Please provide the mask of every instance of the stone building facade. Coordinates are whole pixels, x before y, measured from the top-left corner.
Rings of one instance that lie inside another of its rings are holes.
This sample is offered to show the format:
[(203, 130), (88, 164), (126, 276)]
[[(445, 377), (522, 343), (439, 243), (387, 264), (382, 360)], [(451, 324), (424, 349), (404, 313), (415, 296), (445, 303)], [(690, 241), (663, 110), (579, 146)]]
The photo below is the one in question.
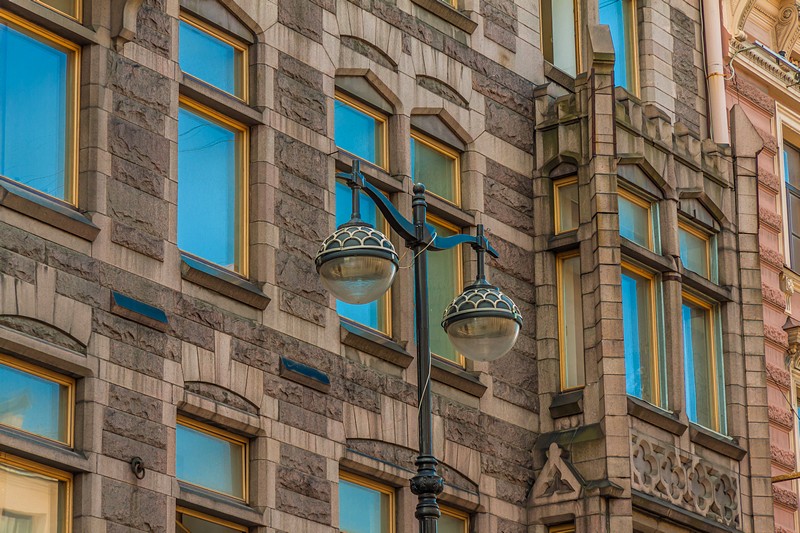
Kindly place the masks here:
[[(708, 139), (700, 16), (698, 2), (623, 1), (634, 28), (624, 49), (592, 2), (574, 2), (573, 73), (542, 46), (542, 34), (563, 38), (550, 3), (513, 0), (0, 0), (0, 52), (5, 62), (0, 191), (0, 371), (12, 394), (0, 392), (0, 527), (72, 532), (207, 531), (212, 523), (226, 531), (289, 533), (335, 532), (375, 512), (374, 530), (404, 532), (416, 529), (411, 479), (417, 439), (412, 275), (403, 267), (388, 297), (357, 321), (323, 289), (312, 258), (339, 214), (336, 175), (360, 155), (365, 176), (409, 216), (411, 187), (423, 161), (449, 167), (453, 188), (430, 196), (429, 210), (439, 231), (470, 232), (483, 223), (501, 258), (488, 264), (489, 279), (515, 300), (526, 320), (514, 350), (494, 363), (466, 362), (456, 354), (434, 359), (434, 447), (446, 485), (441, 500), (450, 531), (516, 533), (583, 531), (772, 531), (772, 495), (763, 331), (758, 195), (765, 144), (740, 105), (731, 109), (731, 145), (719, 146)], [(475, 260), (466, 249), (430, 279), (446, 297), (476, 273)], [(705, 270), (700, 273), (682, 244), (693, 235), (705, 245)], [(344, 115), (369, 126), (366, 137), (341, 128)], [(222, 188), (203, 174), (232, 177)], [(629, 78), (619, 88), (623, 54)], [(62, 121), (36, 123), (42, 112)], [(42, 170), (56, 154), (56, 172)]]
[(727, 97), (729, 105), (740, 104), (765, 142), (759, 158), (758, 204), (760, 224), (759, 242), (762, 271), (762, 286), (764, 306), (764, 334), (768, 390), (770, 433), (770, 452), (773, 476), (778, 479), (773, 483), (776, 531), (800, 531), (798, 508), (799, 481), (792, 474), (798, 471), (800, 420), (798, 416), (800, 372), (797, 356), (797, 329), (800, 307), (796, 294), (799, 280), (796, 253), (792, 251), (794, 220), (791, 208), (794, 177), (799, 170), (791, 157), (798, 142), (796, 134), (800, 127), (797, 112), (800, 95), (796, 88), (797, 69), (776, 60), (769, 52), (780, 53), (796, 64), (800, 53), (798, 39), (797, 6), (790, 2), (733, 2), (728, 2), (723, 13), (726, 33)]

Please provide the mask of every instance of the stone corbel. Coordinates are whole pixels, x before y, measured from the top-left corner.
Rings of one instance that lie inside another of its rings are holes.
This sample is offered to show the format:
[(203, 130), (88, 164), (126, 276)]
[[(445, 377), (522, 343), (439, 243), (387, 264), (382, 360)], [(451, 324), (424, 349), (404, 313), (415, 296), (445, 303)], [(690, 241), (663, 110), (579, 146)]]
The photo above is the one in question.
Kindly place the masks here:
[(125, 43), (129, 42), (135, 38), (137, 29), (137, 20), (139, 11), (143, 3), (143, 0), (112, 0), (111, 8), (112, 18), (112, 23), (111, 34), (115, 47), (117, 51), (121, 50)]
[(781, 272), (779, 278), (780, 285), (780, 289), (783, 293), (785, 297), (785, 309), (786, 313), (791, 313), (791, 299), (795, 291), (795, 281), (794, 277), (787, 275), (786, 272)]
[(783, 328), (787, 335), (788, 346), (786, 359), (787, 365), (790, 369), (800, 370), (800, 322), (789, 316), (786, 321)]
[(800, 35), (800, 21), (797, 0), (783, 0), (780, 5), (778, 18), (775, 27), (775, 42), (776, 50), (782, 53), (790, 54)]

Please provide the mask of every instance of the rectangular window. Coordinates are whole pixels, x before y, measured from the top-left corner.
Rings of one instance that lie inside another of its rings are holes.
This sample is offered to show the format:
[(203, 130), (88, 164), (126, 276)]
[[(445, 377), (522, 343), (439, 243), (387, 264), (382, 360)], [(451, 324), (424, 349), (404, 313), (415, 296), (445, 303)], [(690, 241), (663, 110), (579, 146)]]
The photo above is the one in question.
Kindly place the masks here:
[(248, 533), (248, 528), (239, 525), (231, 522), (214, 517), (209, 516), (193, 510), (178, 507), (176, 513), (176, 533)]
[(0, 354), (0, 420), (0, 424), (4, 425), (71, 446), (74, 408), (74, 380)]
[[(363, 305), (351, 304), (339, 300), (335, 301), (338, 315), (390, 336), (391, 332), (390, 307), (391, 297), (391, 289), (377, 300)], [(352, 214), (352, 191), (344, 182), (336, 181), (336, 226), (346, 223)], [(388, 226), (372, 200), (371, 200), (362, 192), (362, 200), (360, 204), (361, 218), (383, 232), (388, 235)]]
[(561, 391), (582, 387), (585, 383), (584, 342), (582, 293), (581, 288), (581, 270), (579, 254), (568, 254), (557, 258), (557, 274), (559, 322)]
[(248, 447), (247, 439), (233, 434), (180, 416), (176, 428), (176, 477), (181, 481), (242, 500), (247, 500), (247, 482)]
[(247, 185), (248, 135), (245, 127), (197, 103), (181, 99), (178, 120), (178, 245), (182, 251), (247, 276)]
[(686, 269), (702, 276), (714, 282), (717, 282), (716, 267), (715, 238), (691, 226), (681, 223), (679, 226), (679, 240), (681, 261)]
[(660, 376), (664, 374), (663, 364), (659, 348), (659, 331), (658, 324), (661, 314), (656, 310), (660, 303), (655, 277), (650, 273), (627, 264), (623, 264), (621, 279), (624, 345), (626, 376), (626, 390), (629, 395), (641, 398), (655, 405), (665, 405), (665, 392), (660, 385)]
[(554, 203), (555, 233), (558, 234), (578, 229), (580, 219), (579, 203), (577, 178), (571, 178), (554, 183)]
[(411, 171), (413, 183), (423, 183), (428, 191), (452, 203), (460, 206), (460, 184), (459, 153), (428, 137), (416, 132), (412, 132), (410, 143), (411, 157)]
[(395, 528), (394, 491), (390, 488), (352, 474), (341, 472), (339, 484), (339, 531), (350, 533), (394, 533)]
[(469, 515), (457, 510), (442, 506), (440, 509), (441, 513), (441, 516), (438, 521), (438, 533), (469, 533)]
[(599, 0), (599, 23), (609, 25), (615, 52), (615, 61), (614, 76), (616, 85), (624, 88), (634, 94), (638, 94), (638, 68), (636, 26), (637, 26), (635, 0)]
[(715, 307), (684, 292), (683, 298), (682, 313), (686, 402), (686, 414), (691, 421), (719, 433), (726, 433), (724, 410), (724, 376), (720, 354), (721, 336), (717, 323)]
[(69, 474), (0, 452), (0, 533), (69, 533), (71, 529), (72, 509), (71, 478)]
[(652, 251), (658, 252), (657, 240), (653, 230), (656, 225), (654, 219), (656, 211), (651, 203), (620, 188), (618, 200), (620, 235), (632, 242)]
[(336, 146), (366, 161), (385, 169), (388, 168), (388, 145), (386, 119), (384, 115), (341, 93), (336, 93), (334, 116)]
[(82, 3), (80, 0), (36, 0), (36, 1), (49, 7), (59, 12), (77, 20), (80, 20), (80, 15)]
[(786, 190), (788, 237), (790, 263), (793, 270), (800, 271), (800, 149), (790, 144), (785, 142), (783, 147), (784, 175)]
[(179, 63), (183, 72), (243, 100), (247, 100), (247, 47), (242, 43), (214, 29), (191, 16), (182, 13), (179, 28)]
[(548, 533), (576, 533), (576, 528), (573, 522), (569, 524), (562, 524), (554, 526), (550, 526), (548, 529)]
[(80, 48), (3, 10), (0, 10), (0, 112), (0, 175), (58, 199), (76, 204), (77, 178), (77, 161), (78, 59)]
[[(441, 324), (443, 312), (452, 301), (463, 290), (461, 246), (447, 250), (428, 253), (429, 309), (430, 347), (433, 354), (441, 358), (462, 366), (464, 363), (463, 356), (455, 350)], [(439, 219), (430, 216), (428, 222), (434, 227), (437, 237), (447, 237), (460, 233), (459, 229)]]
[(578, 10), (574, 0), (541, 0), (541, 24), (542, 46), (544, 58), (558, 68), (571, 76), (576, 76), (578, 68), (578, 49), (577, 43), (578, 27)]

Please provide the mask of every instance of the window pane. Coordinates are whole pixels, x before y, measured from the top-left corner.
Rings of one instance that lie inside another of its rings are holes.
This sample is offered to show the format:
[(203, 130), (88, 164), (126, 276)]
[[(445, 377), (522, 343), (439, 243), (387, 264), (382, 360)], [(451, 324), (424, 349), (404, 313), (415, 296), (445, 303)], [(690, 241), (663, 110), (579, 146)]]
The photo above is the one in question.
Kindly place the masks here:
[(415, 183), (421, 183), (425, 185), (428, 191), (454, 203), (458, 202), (457, 194), (456, 173), (457, 164), (455, 158), (419, 140), (412, 137), (410, 142), (411, 156), (411, 168), (412, 178)]
[(625, 238), (641, 246), (651, 249), (650, 234), (651, 229), (649, 209), (639, 205), (621, 195), (620, 194), (618, 203), (619, 207), (620, 235)]
[(72, 176), (71, 163), (72, 159), (71, 130), (73, 123), (71, 100), (73, 96), (71, 58), (72, 53), (52, 45), (26, 31), (12, 26), (0, 19), (0, 174), (60, 199), (72, 201), (68, 183)]
[(621, 280), (622, 292), (623, 323), (626, 375), (626, 389), (628, 394), (644, 399), (653, 403), (660, 403), (655, 395), (653, 380), (657, 371), (654, 363), (656, 354), (653, 336), (654, 312), (652, 280), (628, 270), (623, 269)]
[(797, 188), (800, 188), (800, 150), (789, 143), (784, 143), (784, 165), (785, 181)]
[(599, 18), (600, 24), (606, 24), (610, 27), (615, 54), (615, 64), (614, 75), (616, 85), (621, 86), (630, 91), (635, 91), (633, 73), (635, 66), (635, 60), (633, 56), (633, 45), (632, 32), (634, 25), (631, 0), (599, 0)]
[(37, 0), (42, 3), (51, 7), (63, 13), (76, 18), (78, 17), (77, 8), (77, 0)]
[(561, 329), (560, 334), (562, 354), (562, 388), (569, 389), (585, 385), (584, 364), (583, 325), (580, 270), (580, 256), (574, 256), (561, 260), (560, 265), (561, 269), (560, 274), (561, 291), (559, 305), (560, 305)]
[[(455, 350), (441, 325), (442, 317), (445, 309), (460, 292), (462, 288), (459, 284), (461, 267), (458, 247), (447, 250), (428, 254), (429, 316), (430, 342), (431, 352), (443, 358), (461, 364), (461, 358)], [(431, 222), (435, 229), (438, 237), (446, 237), (456, 234), (456, 232), (439, 224)]]
[(391, 498), (390, 494), (341, 479), (339, 483), (339, 528), (342, 533), (389, 533), (392, 519), (391, 512)]
[(684, 267), (689, 270), (707, 278), (709, 277), (709, 241), (698, 236), (682, 228), (679, 228), (680, 254)]
[(220, 522), (202, 518), (193, 514), (184, 513), (179, 510), (176, 518), (177, 526), (176, 533), (241, 533), (248, 530), (245, 528), (237, 528), (229, 527)]
[(790, 242), (792, 262), (792, 266), (794, 270), (798, 270), (797, 260), (799, 260), (795, 258), (800, 258), (800, 237), (793, 234), (790, 237)]
[[(337, 300), (336, 308), (339, 315), (361, 324), (385, 333), (389, 332), (387, 310), (389, 296), (388, 292), (376, 301), (361, 305), (351, 304)], [(352, 214), (352, 195), (351, 190), (345, 183), (336, 181), (336, 226), (346, 223)], [(374, 203), (362, 192), (362, 200), (360, 204), (361, 218), (381, 230), (385, 226), (384, 221)]]
[(337, 147), (353, 154), (360, 158), (380, 166), (384, 166), (383, 157), (383, 140), (382, 136), (384, 124), (372, 116), (340, 100), (335, 100), (335, 140)]
[(15, 464), (0, 462), (0, 533), (61, 533), (67, 531), (67, 522), (66, 503), (68, 499), (68, 483), (35, 470), (31, 470)]
[(719, 388), (721, 384), (717, 377), (712, 325), (711, 311), (684, 299), (682, 310), (682, 315), (684, 342), (684, 359), (686, 402), (686, 412), (690, 420), (710, 429), (719, 430), (719, 417), (720, 407), (716, 398), (721, 398)]
[(467, 519), (448, 514), (444, 510), (438, 522), (438, 533), (467, 533), (468, 521)]
[(183, 481), (244, 500), (244, 458), (245, 448), (243, 444), (230, 441), (178, 423), (176, 430), (176, 476)]
[(575, 76), (577, 72), (574, 2), (570, 0), (541, 0), (542, 18), (543, 46), (545, 58), (557, 67), (571, 76)]
[(69, 442), (69, 424), (70, 400), (69, 387), (0, 362), (0, 423), (53, 440), (65, 443)]
[(237, 268), (238, 245), (237, 240), (237, 211), (239, 188), (240, 165), (239, 150), (240, 136), (235, 129), (185, 108), (181, 108), (179, 112), (178, 171), (178, 245), (180, 249), (229, 269)]
[(242, 97), (244, 92), (243, 73), (243, 52), (230, 44), (184, 20), (180, 20), (180, 34), (179, 59), (181, 70), (186, 73), (231, 94)]
[(580, 217), (578, 191), (578, 184), (577, 182), (566, 185), (556, 185), (557, 216), (556, 225), (556, 233), (568, 231), (578, 228)]

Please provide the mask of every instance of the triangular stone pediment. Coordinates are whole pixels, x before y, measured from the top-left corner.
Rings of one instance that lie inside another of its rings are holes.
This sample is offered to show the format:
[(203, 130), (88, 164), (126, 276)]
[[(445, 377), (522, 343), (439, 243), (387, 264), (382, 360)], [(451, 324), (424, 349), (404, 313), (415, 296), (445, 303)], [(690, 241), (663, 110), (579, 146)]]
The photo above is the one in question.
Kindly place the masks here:
[(566, 457), (566, 452), (555, 443), (551, 443), (546, 454), (548, 458), (540, 474), (535, 481), (531, 494), (533, 499), (537, 504), (548, 503), (555, 503), (575, 500), (579, 498), (585, 482), (575, 468)]

